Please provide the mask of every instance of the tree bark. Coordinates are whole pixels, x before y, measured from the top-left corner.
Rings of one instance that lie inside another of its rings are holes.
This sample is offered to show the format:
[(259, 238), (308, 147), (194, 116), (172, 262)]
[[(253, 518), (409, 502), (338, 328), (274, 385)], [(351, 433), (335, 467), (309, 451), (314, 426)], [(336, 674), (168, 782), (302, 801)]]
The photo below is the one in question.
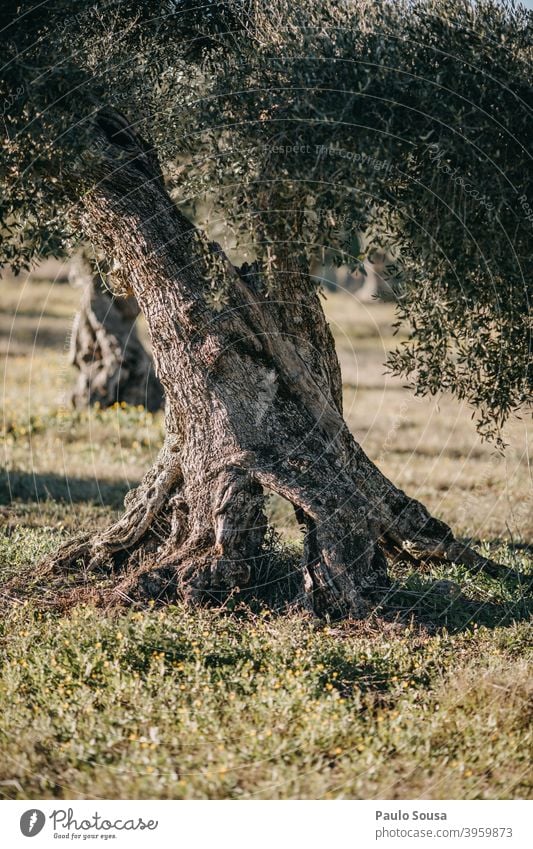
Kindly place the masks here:
[(158, 411), (163, 405), (163, 390), (155, 375), (151, 356), (144, 348), (137, 333), (136, 320), (140, 312), (134, 297), (115, 298), (98, 273), (93, 272), (88, 262), (80, 259), (74, 263), (69, 277), (72, 283), (83, 287), (79, 312), (75, 316), (71, 338), (70, 361), (80, 370), (71, 398), (73, 405), (80, 408), (97, 403), (102, 407), (108, 407), (121, 402), (137, 406), (141, 405), (152, 411)]
[[(320, 614), (362, 616), (367, 609), (367, 593), (387, 586), (386, 552), (405, 551), (416, 558), (435, 557), (460, 561), (479, 569), (492, 564), (455, 540), (449, 527), (392, 484), (366, 456), (349, 431), (342, 416), (342, 383), (334, 345), (319, 299), (308, 277), (289, 262), (277, 280), (280, 296), (270, 296), (263, 287), (260, 274), (253, 267), (234, 268), (216, 245), (209, 245), (210, 264), (200, 235), (168, 197), (152, 154), (131, 133), (124, 119), (114, 113), (103, 113), (99, 121), (109, 163), (98, 176), (96, 189), (84, 198), (83, 226), (87, 235), (127, 270), (129, 284), (150, 329), (155, 367), (166, 395), (166, 439), (157, 461), (137, 489), (127, 495), (125, 515), (103, 533), (67, 544), (48, 564), (56, 568), (112, 566), (120, 571), (123, 592), (193, 600), (222, 599), (238, 587), (253, 584), (266, 526), (263, 508), (265, 486), (290, 501), (305, 532), (301, 579), (304, 603)], [(219, 311), (210, 305), (211, 265), (223, 268), (218, 283), (227, 292), (227, 304)]]

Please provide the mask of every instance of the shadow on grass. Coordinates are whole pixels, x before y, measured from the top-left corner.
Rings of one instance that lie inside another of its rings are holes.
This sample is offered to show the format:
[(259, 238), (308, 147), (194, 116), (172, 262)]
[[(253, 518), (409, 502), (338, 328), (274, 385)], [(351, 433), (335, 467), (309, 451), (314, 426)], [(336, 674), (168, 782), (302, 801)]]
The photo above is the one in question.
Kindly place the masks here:
[[(435, 575), (414, 571), (413, 565), (405, 564), (397, 578), (392, 578), (390, 586), (372, 592), (369, 598), (369, 617), (377, 617), (390, 623), (415, 623), (425, 630), (433, 633), (443, 630), (454, 633), (480, 626), (495, 628), (530, 619), (533, 614), (533, 574), (511, 573), (503, 579), (490, 577), (483, 573), (472, 574), (463, 569), (457, 576), (457, 567), (449, 563), (451, 580), (442, 577), (442, 563), (438, 567)], [(267, 554), (256, 575), (256, 586), (245, 589), (238, 598), (253, 608), (261, 605), (279, 613), (301, 602), (302, 590), (298, 546), (288, 547), (276, 540)], [(514, 554), (514, 546), (506, 545), (509, 556)], [(424, 570), (431, 570), (432, 566), (422, 566)], [(523, 547), (519, 546), (518, 550), (523, 554)]]
[(138, 481), (133, 481), (129, 483), (125, 481), (119, 482), (112, 480), (70, 477), (54, 473), (36, 473), (16, 471), (0, 471), (0, 504), (7, 505), (14, 501), (38, 502), (53, 500), (65, 503), (77, 503), (86, 502), (104, 506), (121, 507), (125, 496), (129, 489), (138, 485)]
[[(369, 592), (367, 618), (351, 625), (372, 624), (373, 628), (416, 626), (431, 634), (445, 630), (451, 634), (472, 629), (477, 625), (492, 629), (529, 619), (533, 612), (532, 575), (511, 571), (504, 579), (491, 577), (483, 573), (474, 574), (453, 564), (423, 565), (417, 568), (408, 563), (396, 563), (392, 568), (393, 577), (389, 585)], [(20, 599), (37, 599), (48, 608), (67, 609), (80, 602), (104, 606), (133, 606), (142, 608), (150, 602), (163, 606), (179, 601), (180, 591), (175, 565), (159, 565), (157, 561), (133, 564), (126, 568), (115, 558), (114, 565), (96, 570), (61, 565), (41, 573), (32, 566), (14, 581), (9, 594)], [(256, 615), (267, 609), (273, 614), (280, 615), (305, 608), (301, 566), (301, 541), (288, 544), (273, 530), (267, 534), (263, 556), (254, 565), (253, 583), (228, 595), (225, 590), (205, 600), (229, 615)], [(16, 473), (10, 479), (12, 497), (44, 498), (81, 503), (91, 498), (102, 505), (121, 502), (127, 489), (126, 485), (83, 479), (67, 480), (57, 475), (36, 475)], [(5, 474), (0, 479), (0, 495), (4, 496)], [(513, 556), (513, 549), (508, 545), (506, 559)], [(124, 565), (128, 560), (128, 551), (124, 550)]]
[[(500, 549), (503, 547), (507, 548), (509, 552), (521, 554), (533, 555), (533, 544), (524, 542), (523, 543), (511, 542), (510, 541), (498, 538), (493, 538), (490, 542), (490, 548), (496, 550)], [(482, 547), (485, 541), (473, 538), (468, 538), (468, 544), (478, 548)]]

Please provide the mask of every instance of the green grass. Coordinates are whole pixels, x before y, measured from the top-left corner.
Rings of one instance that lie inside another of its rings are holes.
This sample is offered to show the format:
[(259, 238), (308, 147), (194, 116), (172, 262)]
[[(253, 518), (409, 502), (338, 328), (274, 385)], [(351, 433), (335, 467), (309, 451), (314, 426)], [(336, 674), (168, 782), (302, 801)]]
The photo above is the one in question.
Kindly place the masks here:
[[(235, 602), (234, 610), (192, 610), (177, 606), (108, 610), (79, 605), (64, 613), (44, 611), (52, 588), (35, 574), (35, 565), (69, 535), (102, 527), (118, 514), (124, 493), (147, 469), (162, 441), (162, 418), (131, 407), (73, 413), (60, 398), (74, 377), (56, 340), (65, 337), (77, 294), (66, 287), (27, 283), (21, 291), (2, 281), (7, 297), (0, 318), (4, 356), (4, 415), (1, 421), (5, 463), (0, 476), (0, 593), (14, 576), (24, 576), (26, 602), (0, 596), (0, 796), (7, 798), (530, 798), (531, 792), (531, 598), (518, 580), (501, 582), (457, 567), (394, 565), (392, 587), (365, 622), (318, 623), (298, 613)], [(525, 421), (510, 426), (507, 457), (498, 459), (478, 438), (465, 408), (444, 397), (438, 407), (414, 400), (397, 382), (384, 377), (381, 363), (390, 343), (390, 307), (355, 304), (348, 296), (326, 301), (344, 368), (346, 417), (367, 451), (393, 479), (463, 534), (474, 536), (493, 557), (527, 575), (533, 573), (529, 545), (533, 540), (530, 461), (531, 425)], [(271, 569), (296, 562), (299, 542), (291, 512), (281, 499), (271, 498), (268, 511), (281, 534)]]
[(1, 792), (7, 798), (236, 798), (403, 798), (522, 798), (530, 793), (529, 754), (532, 733), (528, 715), (533, 689), (527, 666), (529, 632), (524, 623), (493, 628), (475, 627), (456, 635), (375, 621), (360, 626), (317, 627), (300, 617), (188, 611), (178, 607), (137, 611), (111, 618), (86, 607), (74, 609), (69, 617), (42, 615), (25, 606), (6, 617), (0, 627), (3, 664), (0, 682)]
[[(79, 605), (65, 615), (42, 612), (40, 582), (31, 583), (31, 566), (64, 539), (64, 529), (10, 527), (0, 538), (0, 582), (19, 572), (27, 573), (28, 601), (5, 606), (0, 628), (0, 795), (5, 798), (442, 798), (523, 798), (531, 795), (530, 748), (533, 743), (530, 606), (522, 586), (467, 574), (460, 570), (425, 569), (423, 574), (398, 565), (392, 590), (365, 622), (321, 624), (301, 615), (239, 605), (233, 610), (191, 610), (176, 605), (109, 612)], [(504, 549), (498, 558), (527, 572), (529, 559)]]

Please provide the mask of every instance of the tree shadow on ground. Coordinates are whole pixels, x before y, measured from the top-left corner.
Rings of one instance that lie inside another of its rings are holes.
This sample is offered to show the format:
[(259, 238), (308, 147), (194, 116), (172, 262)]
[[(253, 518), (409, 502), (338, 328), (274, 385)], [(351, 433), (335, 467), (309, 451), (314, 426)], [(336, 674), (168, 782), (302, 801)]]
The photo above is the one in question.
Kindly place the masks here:
[[(490, 540), (490, 548), (496, 550), (506, 547), (510, 552), (531, 555), (533, 555), (533, 544), (525, 542), (520, 543), (516, 542), (510, 542), (507, 540), (499, 538), (494, 538)], [(468, 542), (475, 547), (482, 547), (486, 541), (478, 539), (469, 538)]]
[(52, 473), (39, 473), (14, 470), (10, 471), (2, 470), (0, 474), (0, 504), (8, 505), (15, 501), (31, 502), (58, 501), (65, 503), (77, 503), (86, 502), (102, 506), (121, 507), (128, 489), (138, 485), (138, 481), (120, 481), (97, 478), (81, 478)]

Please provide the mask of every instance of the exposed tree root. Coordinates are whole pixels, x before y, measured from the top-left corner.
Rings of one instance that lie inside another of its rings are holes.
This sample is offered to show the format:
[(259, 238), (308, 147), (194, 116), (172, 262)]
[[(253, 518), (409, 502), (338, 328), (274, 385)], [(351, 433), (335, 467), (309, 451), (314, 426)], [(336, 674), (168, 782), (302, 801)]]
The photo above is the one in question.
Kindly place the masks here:
[[(280, 476), (279, 465), (274, 476), (255, 470), (253, 476), (234, 465), (219, 472), (218, 485), (213, 489), (216, 508), (208, 507), (214, 523), (201, 523), (199, 510), (190, 512), (180, 459), (178, 439), (168, 437), (157, 460), (138, 488), (127, 495), (125, 515), (102, 533), (69, 542), (44, 563), (38, 576), (56, 584), (62, 575), (79, 575), (75, 588), (60, 592), (64, 605), (68, 596), (78, 602), (82, 596), (106, 605), (143, 603), (148, 599), (168, 601), (180, 598), (193, 602), (222, 603), (236, 591), (253, 586), (261, 558), (266, 556), (262, 547), (266, 521), (262, 511), (263, 493), (255, 478), (294, 501), (298, 521), (305, 530), (298, 595), (288, 600), (319, 616), (360, 618), (368, 614), (378, 596), (388, 590), (387, 558), (409, 559), (414, 564), (435, 561), (460, 563), (473, 571), (484, 571), (493, 577), (528, 580), (515, 571), (498, 564), (455, 539), (447, 526), (429, 516), (422, 506), (400, 493), (406, 501), (403, 520), (405, 530), (408, 512), (425, 518), (425, 524), (408, 539), (399, 539), (396, 526), (385, 528), (386, 514), (373, 508), (344, 481), (347, 489), (342, 496), (338, 474), (329, 496), (327, 486), (322, 486), (320, 499), (309, 497), (324, 469), (298, 475), (298, 481)], [(89, 579), (91, 573), (106, 579), (96, 588)]]

